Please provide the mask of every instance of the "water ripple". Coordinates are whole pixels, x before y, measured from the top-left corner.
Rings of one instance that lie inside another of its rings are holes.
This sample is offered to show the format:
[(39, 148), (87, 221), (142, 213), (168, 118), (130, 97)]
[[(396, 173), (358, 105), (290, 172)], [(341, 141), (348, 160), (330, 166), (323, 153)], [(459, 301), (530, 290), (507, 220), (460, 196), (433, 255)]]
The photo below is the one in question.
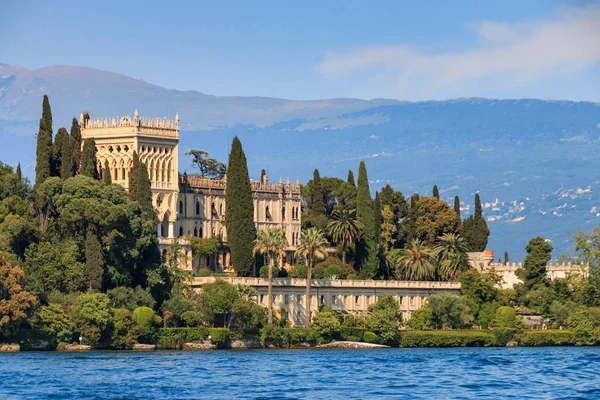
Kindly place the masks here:
[(563, 348), (389, 349), (371, 351), (337, 350), (270, 350), (190, 352), (96, 352), (84, 354), (38, 353), (0, 354), (0, 399), (156, 399), (220, 399), (229, 398), (252, 399), (378, 399), (385, 397), (401, 398), (482, 398), (491, 399), (546, 398), (600, 398), (600, 348)]

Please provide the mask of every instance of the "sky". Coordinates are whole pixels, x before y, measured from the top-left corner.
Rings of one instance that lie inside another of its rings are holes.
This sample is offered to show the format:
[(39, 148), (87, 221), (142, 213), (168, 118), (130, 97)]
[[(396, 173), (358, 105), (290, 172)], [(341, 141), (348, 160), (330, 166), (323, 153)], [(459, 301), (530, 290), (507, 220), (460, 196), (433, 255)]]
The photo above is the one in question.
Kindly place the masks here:
[(85, 66), (120, 73), (164, 87), (182, 90), (195, 90), (214, 95), (264, 96), (297, 99), (314, 99), (344, 97), (401, 99), (410, 101), (464, 97), (531, 98), (600, 101), (600, 1), (569, 0), (435, 1), (238, 1), (201, 2), (197, 1), (114, 1), (92, 2), (66, 1), (0, 0), (0, 63), (21, 65), (33, 69), (53, 65)]

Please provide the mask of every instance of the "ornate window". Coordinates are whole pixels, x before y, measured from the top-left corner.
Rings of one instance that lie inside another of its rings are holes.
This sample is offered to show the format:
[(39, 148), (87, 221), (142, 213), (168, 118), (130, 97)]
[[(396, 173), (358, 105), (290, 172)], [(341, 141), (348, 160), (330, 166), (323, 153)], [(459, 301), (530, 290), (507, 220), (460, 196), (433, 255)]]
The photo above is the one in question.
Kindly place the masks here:
[(196, 203), (196, 215), (200, 215), (200, 203), (198, 200)]

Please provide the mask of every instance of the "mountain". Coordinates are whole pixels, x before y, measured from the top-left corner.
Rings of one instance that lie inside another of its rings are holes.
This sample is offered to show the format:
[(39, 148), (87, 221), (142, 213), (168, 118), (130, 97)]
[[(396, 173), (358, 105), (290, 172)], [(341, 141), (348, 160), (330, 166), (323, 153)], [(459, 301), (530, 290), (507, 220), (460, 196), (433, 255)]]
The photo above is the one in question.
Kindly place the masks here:
[(267, 168), (272, 181), (282, 179), (309, 181), (316, 166), (323, 176), (346, 177), (348, 169), (356, 170), (360, 159), (366, 159), (373, 192), (388, 183), (407, 195), (414, 192), (429, 194), (433, 185), (438, 184), (442, 200), (452, 201), (455, 194), (461, 197), (464, 218), (472, 211), (474, 193), (479, 191), (492, 233), (488, 246), (500, 256), (507, 250), (511, 260), (520, 261), (525, 256), (524, 247), (530, 238), (539, 235), (549, 238), (555, 248), (554, 257), (572, 251), (570, 231), (589, 230), (600, 224), (600, 156), (600, 105), (592, 102), (546, 101), (533, 99), (501, 100), (475, 98), (423, 102), (371, 101), (344, 99), (300, 101), (251, 97), (218, 97), (195, 92), (181, 92), (158, 87), (117, 74), (83, 68), (54, 67), (31, 71), (21, 67), (4, 65), (0, 69), (0, 136), (10, 146), (0, 146), (0, 160), (15, 165), (18, 160), (24, 163), (24, 171), (32, 177), (35, 152), (35, 133), (41, 110), (41, 95), (48, 92), (53, 108), (55, 127), (69, 126), (71, 117), (86, 108), (95, 117), (119, 116), (138, 108), (143, 116), (173, 116), (177, 110), (182, 120), (180, 170), (191, 169), (190, 161), (183, 153), (192, 148), (203, 149), (225, 161), (229, 143), (235, 134), (242, 140), (253, 179), (258, 179), (261, 168)]

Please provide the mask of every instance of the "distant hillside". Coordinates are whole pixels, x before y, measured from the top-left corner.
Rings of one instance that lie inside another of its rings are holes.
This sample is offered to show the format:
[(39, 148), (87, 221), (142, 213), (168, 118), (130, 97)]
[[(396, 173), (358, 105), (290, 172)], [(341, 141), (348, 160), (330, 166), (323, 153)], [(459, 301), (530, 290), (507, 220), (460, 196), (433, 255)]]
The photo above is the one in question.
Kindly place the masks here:
[(191, 169), (190, 162), (183, 154), (191, 148), (204, 149), (226, 161), (228, 143), (236, 134), (244, 144), (252, 177), (258, 179), (261, 168), (267, 168), (272, 182), (280, 177), (307, 182), (316, 166), (322, 175), (345, 177), (349, 168), (356, 170), (360, 159), (366, 159), (373, 192), (387, 183), (406, 194), (414, 192), (429, 194), (433, 185), (438, 184), (442, 198), (451, 202), (454, 195), (459, 195), (463, 204), (463, 217), (469, 214), (475, 191), (479, 191), (492, 232), (489, 245), (500, 257), (506, 249), (513, 261), (523, 260), (525, 243), (533, 236), (542, 235), (552, 240), (556, 257), (571, 250), (570, 232), (592, 229), (600, 223), (600, 104), (570, 101), (461, 99), (423, 102), (371, 101), (344, 99), (301, 101), (252, 97), (224, 97), (165, 89), (118, 74), (78, 67), (53, 67), (32, 71), (22, 67), (1, 65), (0, 70), (0, 137), (4, 146), (0, 146), (0, 160), (14, 165), (21, 160), (26, 174), (33, 175), (37, 122), (40, 116), (42, 93), (50, 94), (56, 130), (61, 125), (69, 126), (71, 117), (85, 108), (95, 117), (130, 115), (136, 106), (146, 116), (172, 116), (178, 111), (182, 121), (180, 170)]

